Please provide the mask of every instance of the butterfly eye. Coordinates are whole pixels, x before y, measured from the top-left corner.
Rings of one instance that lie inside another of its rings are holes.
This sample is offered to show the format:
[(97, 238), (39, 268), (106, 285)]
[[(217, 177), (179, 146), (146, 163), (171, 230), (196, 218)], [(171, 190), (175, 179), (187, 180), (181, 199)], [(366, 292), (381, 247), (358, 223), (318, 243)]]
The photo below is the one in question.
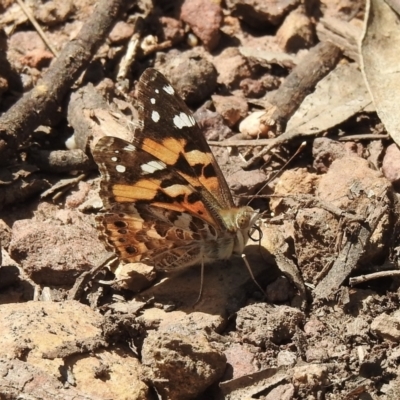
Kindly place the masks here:
[(248, 227), (250, 222), (251, 216), (252, 215), (248, 213), (247, 210), (245, 210), (237, 216), (237, 225), (239, 229), (242, 229)]

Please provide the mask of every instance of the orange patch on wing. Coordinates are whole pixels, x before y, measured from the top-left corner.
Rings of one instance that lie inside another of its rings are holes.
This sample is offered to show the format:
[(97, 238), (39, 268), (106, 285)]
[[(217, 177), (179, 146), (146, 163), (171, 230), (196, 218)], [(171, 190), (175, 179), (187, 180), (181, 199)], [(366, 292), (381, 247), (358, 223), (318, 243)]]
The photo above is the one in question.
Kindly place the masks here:
[[(208, 152), (204, 152), (197, 150), (193, 150), (185, 154), (185, 157), (188, 161), (191, 166), (195, 166), (197, 164), (202, 164), (205, 168), (205, 166), (212, 165), (214, 161), (213, 155)], [(219, 180), (217, 176), (209, 177), (207, 178), (201, 175), (197, 178), (203, 186), (213, 193), (218, 193), (219, 195), (220, 189)]]
[(193, 177), (184, 173), (180, 171), (178, 171), (179, 175), (181, 175), (188, 183), (194, 187), (197, 187), (199, 184), (199, 178), (197, 177)]
[(220, 188), (219, 181), (217, 177), (214, 177), (206, 178), (202, 176), (199, 176), (199, 180), (203, 186), (207, 188), (210, 192), (214, 193), (218, 193), (219, 196)]
[(168, 210), (181, 212), (184, 213), (188, 212), (197, 216), (205, 221), (209, 224), (215, 227), (215, 220), (204, 206), (203, 202), (197, 201), (199, 202), (191, 203), (186, 202), (178, 203), (177, 202), (171, 203), (166, 203), (156, 202), (152, 203), (152, 206), (163, 208)]
[(200, 164), (207, 165), (211, 163), (213, 159), (211, 154), (206, 152), (204, 152), (197, 150), (193, 150), (185, 154), (185, 157), (190, 165), (193, 166), (197, 164)]
[(183, 207), (181, 203), (174, 202), (174, 203), (153, 202), (152, 202), (152, 206), (158, 207), (169, 210), (173, 211), (182, 212), (186, 212), (186, 208)]
[(153, 179), (143, 179), (132, 185), (116, 184), (112, 186), (112, 191), (115, 197), (115, 201), (120, 202), (130, 202), (135, 199), (136, 200), (152, 200), (155, 196), (160, 186), (161, 181)]
[(186, 141), (182, 139), (177, 140), (173, 138), (165, 138), (161, 144), (149, 138), (145, 138), (143, 141), (142, 148), (145, 151), (151, 154), (155, 157), (164, 162), (168, 165), (173, 166), (175, 165), (178, 159), (179, 155), (183, 151)]

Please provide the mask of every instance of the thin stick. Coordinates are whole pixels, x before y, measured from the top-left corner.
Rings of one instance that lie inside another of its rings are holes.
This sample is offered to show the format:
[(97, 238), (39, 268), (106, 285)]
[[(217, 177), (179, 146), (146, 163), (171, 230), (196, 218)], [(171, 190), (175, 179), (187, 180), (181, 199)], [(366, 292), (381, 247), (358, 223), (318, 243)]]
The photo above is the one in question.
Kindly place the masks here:
[(274, 174), (267, 181), (257, 192), (254, 196), (252, 196), (248, 203), (249, 204), (251, 200), (261, 192), (271, 181), (275, 179), (290, 162), (303, 150), (307, 143), (305, 141), (301, 143), (301, 144), (297, 150), (283, 166)]
[(390, 271), (384, 271), (373, 273), (367, 275), (363, 275), (356, 277), (351, 277), (349, 280), (350, 285), (352, 286), (368, 281), (380, 278), (389, 277), (400, 276), (400, 271), (398, 270), (394, 270)]
[(22, 0), (16, 0), (19, 5), (29, 20), (37, 31), (39, 35), (42, 39), (43, 41), (49, 49), (53, 54), (54, 56), (58, 57), (58, 53), (54, 48), (48, 39), (46, 35), (30, 11)]

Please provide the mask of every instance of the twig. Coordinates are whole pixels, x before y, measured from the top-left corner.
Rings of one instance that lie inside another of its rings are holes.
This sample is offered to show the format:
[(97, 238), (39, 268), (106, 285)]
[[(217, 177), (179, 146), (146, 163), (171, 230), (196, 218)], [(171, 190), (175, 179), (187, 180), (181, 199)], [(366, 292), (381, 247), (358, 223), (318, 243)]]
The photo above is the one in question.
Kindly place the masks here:
[(358, 135), (348, 135), (338, 138), (339, 141), (347, 141), (366, 140), (381, 140), (385, 139), (386, 140), (391, 138), (388, 134), (360, 134)]
[(47, 197), (52, 196), (52, 200), (55, 201), (59, 199), (66, 191), (70, 190), (70, 188), (76, 185), (87, 177), (84, 173), (80, 175), (72, 178), (60, 180), (54, 185), (50, 188), (42, 193), (40, 197), (42, 198), (42, 199)]
[(384, 271), (373, 273), (366, 275), (361, 275), (357, 277), (353, 277), (349, 278), (349, 282), (351, 286), (354, 286), (361, 283), (372, 280), (381, 278), (390, 277), (400, 276), (400, 271), (398, 270), (393, 270), (389, 271)]
[(222, 147), (245, 147), (250, 146), (248, 147), (265, 146), (270, 144), (275, 140), (273, 139), (261, 139), (247, 140), (243, 140), (227, 139), (229, 140), (219, 141), (208, 141), (209, 146)]
[(70, 91), (72, 86), (91, 60), (93, 55), (104, 40), (114, 24), (123, 5), (127, 6), (130, 2), (119, 0), (100, 0), (90, 18), (82, 28), (78, 36), (66, 45), (59, 56), (43, 76), (35, 88), (26, 94), (4, 114), (0, 118), (0, 164), (5, 165), (9, 164), (20, 144), (26, 141), (33, 130), (53, 115), (61, 103), (65, 95)]
[(46, 34), (44, 32), (30, 11), (22, 0), (16, 0), (19, 5), (40, 36), (46, 45), (53, 54), (54, 56), (58, 57), (58, 53), (47, 38)]
[[(287, 122), (297, 109), (307, 95), (313, 91), (317, 83), (335, 67), (341, 55), (341, 50), (331, 42), (322, 42), (310, 50), (308, 57), (296, 66), (276, 92), (270, 101), (270, 105), (260, 121), (278, 134), (285, 131)], [(287, 132), (277, 137), (264, 149), (258, 154), (252, 157), (248, 162), (246, 166), (248, 167), (268, 153), (272, 148), (294, 137), (299, 136), (299, 132)]]

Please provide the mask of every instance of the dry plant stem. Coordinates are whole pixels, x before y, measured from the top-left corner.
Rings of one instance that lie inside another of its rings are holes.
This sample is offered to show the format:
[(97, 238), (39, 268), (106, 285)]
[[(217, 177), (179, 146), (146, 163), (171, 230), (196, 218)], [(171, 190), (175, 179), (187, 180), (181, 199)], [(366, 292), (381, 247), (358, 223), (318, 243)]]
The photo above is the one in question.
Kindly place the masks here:
[[(210, 146), (221, 147), (229, 147), (233, 146), (238, 147), (247, 147), (268, 146), (273, 145), (275, 148), (278, 144), (282, 144), (289, 141), (294, 138), (299, 138), (303, 136), (301, 132), (288, 131), (289, 135), (285, 133), (280, 136), (276, 138), (268, 139), (256, 139), (252, 140), (240, 139), (230, 139), (218, 142), (216, 141), (208, 141)], [(336, 139), (339, 141), (369, 140), (381, 140), (390, 139), (389, 135), (381, 134), (361, 134), (357, 135), (347, 135)], [(310, 133), (303, 135), (306, 137), (310, 137)], [(319, 134), (320, 132), (315, 133)]]
[(390, 139), (390, 136), (386, 134), (361, 134), (357, 135), (348, 135), (338, 138), (339, 141), (348, 141), (367, 140), (382, 140), (386, 139), (386, 140)]
[(373, 273), (366, 275), (362, 275), (357, 277), (353, 277), (349, 279), (350, 286), (354, 286), (361, 283), (372, 280), (382, 278), (389, 277), (393, 277), (400, 276), (400, 271), (398, 270), (393, 270), (391, 271), (384, 271)]
[(208, 142), (210, 146), (223, 147), (234, 147), (234, 146), (238, 147), (242, 147), (253, 146), (253, 147), (260, 146), (266, 146), (272, 143), (275, 139), (265, 139), (245, 140), (230, 139), (219, 142), (217, 141), (208, 141)]
[(243, 259), (246, 266), (246, 268), (247, 268), (251, 278), (255, 284), (260, 290), (263, 295), (266, 296), (266, 294), (264, 290), (260, 285), (255, 278), (255, 277), (247, 259), (246, 254), (242, 254), (242, 259)]
[(400, 2), (399, 4), (398, 0), (385, 0), (385, 1), (396, 13), (400, 15)]
[(193, 303), (193, 307), (199, 303), (202, 297), (204, 285), (204, 261), (203, 259), (201, 266), (201, 273), (200, 288), (198, 296), (194, 304)]
[(122, 0), (100, 0), (97, 5), (91, 17), (83, 27), (77, 37), (66, 45), (59, 56), (47, 71), (36, 87), (26, 94), (0, 118), (0, 164), (7, 165), (21, 143), (27, 140), (31, 132), (44, 121), (49, 118), (60, 105), (62, 100), (76, 80), (87, 66), (96, 50), (103, 42), (114, 23), (123, 5), (127, 3)]
[(58, 53), (47, 38), (44, 32), (30, 11), (22, 0), (17, 0), (17, 2), (32, 24), (43, 41), (49, 49), (53, 54), (53, 55), (57, 57)]
[[(57, 201), (67, 192), (73, 187), (74, 187), (81, 181), (82, 181), (87, 178), (87, 174), (82, 174), (72, 179), (68, 179), (60, 181), (55, 185), (54, 185), (52, 189), (56, 186), (58, 190), (52, 197), (53, 202)], [(44, 192), (41, 197), (42, 198), (44, 198)]]
[(362, 28), (359, 26), (335, 17), (324, 16), (317, 24), (316, 29), (317, 34), (320, 41), (329, 41), (335, 44), (342, 49), (344, 55), (358, 63), (360, 62), (359, 51), (359, 41), (362, 34)]
[[(292, 198), (296, 200), (301, 203), (301, 207), (306, 208), (311, 208), (315, 207), (317, 208), (321, 208), (333, 214), (338, 217), (343, 218), (350, 222), (359, 222), (361, 223), (365, 221), (365, 217), (347, 212), (336, 206), (331, 203), (321, 200), (312, 195), (306, 194), (287, 194), (283, 197), (287, 198)], [(281, 195), (268, 195), (268, 197), (278, 198), (282, 197)]]
[(352, 278), (349, 279), (350, 286), (354, 286), (364, 282), (371, 281), (374, 279), (385, 278), (389, 276), (393, 277), (396, 276), (400, 276), (400, 272), (399, 270), (396, 270), (392, 271), (387, 271), (375, 272), (371, 274), (365, 275), (356, 276)]
[(74, 355), (89, 353), (101, 348), (107, 347), (107, 342), (101, 337), (97, 336), (92, 338), (80, 340), (78, 341), (74, 340), (61, 344), (63, 345), (56, 346), (49, 351), (45, 351), (42, 355), (44, 359), (48, 359), (52, 360), (58, 358), (65, 358)]

